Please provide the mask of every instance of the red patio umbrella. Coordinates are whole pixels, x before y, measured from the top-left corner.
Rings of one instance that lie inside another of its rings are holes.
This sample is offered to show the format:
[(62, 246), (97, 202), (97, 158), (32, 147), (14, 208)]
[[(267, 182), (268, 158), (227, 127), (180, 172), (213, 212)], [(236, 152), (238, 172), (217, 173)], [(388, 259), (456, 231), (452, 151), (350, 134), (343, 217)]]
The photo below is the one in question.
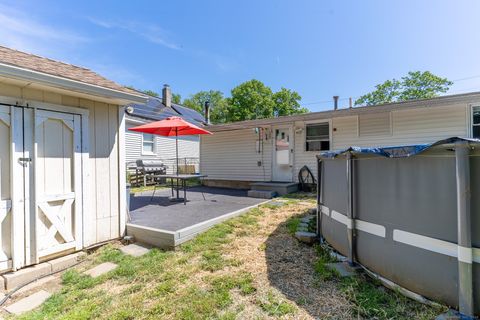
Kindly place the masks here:
[(128, 130), (139, 132), (159, 135), (164, 136), (176, 136), (176, 172), (178, 176), (178, 136), (184, 135), (213, 134), (208, 131), (186, 121), (180, 117), (173, 116), (162, 120), (154, 122), (131, 128)]

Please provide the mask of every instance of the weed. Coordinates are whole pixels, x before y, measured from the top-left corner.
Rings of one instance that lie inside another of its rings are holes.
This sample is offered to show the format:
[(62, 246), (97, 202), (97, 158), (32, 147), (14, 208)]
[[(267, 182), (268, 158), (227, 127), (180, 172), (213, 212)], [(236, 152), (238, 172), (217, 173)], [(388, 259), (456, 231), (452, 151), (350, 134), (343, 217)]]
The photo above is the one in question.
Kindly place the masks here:
[(289, 233), (293, 235), (297, 230), (299, 226), (300, 222), (300, 218), (296, 217), (291, 217), (293, 218), (288, 219), (286, 223), (286, 226)]
[(269, 292), (265, 300), (259, 302), (261, 309), (271, 316), (281, 317), (282, 316), (295, 313), (296, 309), (293, 305), (278, 298), (274, 296), (273, 292)]

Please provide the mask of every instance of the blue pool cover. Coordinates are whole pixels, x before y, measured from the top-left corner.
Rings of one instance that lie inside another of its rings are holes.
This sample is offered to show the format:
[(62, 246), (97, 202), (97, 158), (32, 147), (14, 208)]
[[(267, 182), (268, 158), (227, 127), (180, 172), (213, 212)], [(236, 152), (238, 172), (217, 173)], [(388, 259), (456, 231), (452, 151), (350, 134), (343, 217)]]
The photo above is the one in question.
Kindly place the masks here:
[(428, 144), (408, 145), (402, 146), (380, 147), (372, 147), (368, 148), (364, 147), (357, 147), (353, 146), (343, 150), (335, 151), (329, 151), (321, 152), (316, 158), (334, 158), (340, 155), (350, 152), (354, 154), (372, 154), (390, 158), (403, 158), (413, 156), (425, 151), (430, 148), (436, 146), (444, 144), (450, 144), (455, 143), (461, 141), (467, 141), (476, 143), (480, 143), (480, 139), (472, 139), (456, 137), (453, 137), (441, 140), (436, 142)]

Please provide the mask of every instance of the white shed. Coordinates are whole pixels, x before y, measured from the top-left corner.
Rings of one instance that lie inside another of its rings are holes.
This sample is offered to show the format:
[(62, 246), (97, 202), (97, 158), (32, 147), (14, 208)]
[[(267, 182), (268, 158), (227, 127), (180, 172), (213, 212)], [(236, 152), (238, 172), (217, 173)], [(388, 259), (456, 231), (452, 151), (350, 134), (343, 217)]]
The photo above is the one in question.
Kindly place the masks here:
[(125, 197), (124, 138), (125, 128), (124, 105), (134, 102), (143, 104), (147, 99), (137, 92), (121, 86), (87, 69), (6, 48), (0, 47), (0, 243), (0, 272), (17, 269), (118, 238), (124, 234), (126, 201)]
[(204, 179), (206, 185), (248, 188), (252, 182), (298, 182), (298, 173), (303, 166), (307, 166), (314, 173), (316, 169), (316, 156), (320, 151), (344, 149), (353, 146), (366, 147), (429, 143), (453, 136), (480, 138), (480, 93), (476, 92), (428, 99), (374, 106), (341, 109), (268, 119), (263, 119), (209, 126), (208, 130), (215, 134), (200, 137), (200, 171), (209, 177)]

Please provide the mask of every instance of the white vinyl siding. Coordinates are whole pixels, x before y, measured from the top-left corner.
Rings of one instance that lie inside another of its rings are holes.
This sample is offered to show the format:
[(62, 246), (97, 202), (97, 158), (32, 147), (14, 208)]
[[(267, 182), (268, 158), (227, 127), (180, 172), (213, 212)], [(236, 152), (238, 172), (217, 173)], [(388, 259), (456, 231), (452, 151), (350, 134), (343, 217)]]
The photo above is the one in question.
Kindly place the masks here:
[(391, 112), (382, 112), (380, 113), (358, 115), (359, 135), (361, 136), (389, 135), (391, 135)]
[[(200, 173), (208, 175), (208, 179), (229, 180), (258, 181), (269, 181), (271, 177), (272, 147), (273, 143), (271, 135), (268, 140), (263, 140), (263, 153), (257, 153), (256, 143), (258, 136), (253, 129), (245, 129), (225, 132), (216, 132), (212, 135), (205, 135), (201, 136), (200, 161)], [(259, 160), (262, 165), (258, 166)]]
[[(408, 107), (408, 109), (385, 112), (380, 116), (363, 121), (364, 129), (362, 136), (359, 131), (359, 115), (331, 118), (331, 150), (345, 149), (351, 146), (369, 147), (374, 146), (388, 146), (429, 143), (445, 138), (456, 136), (467, 137), (470, 131), (470, 116), (471, 108), (466, 103), (451, 105), (446, 105), (423, 108)], [(252, 128), (232, 131), (216, 132), (211, 136), (201, 138), (201, 173), (209, 175), (208, 179), (216, 179), (246, 181), (271, 181), (271, 162), (272, 156), (271, 141), (266, 143), (263, 158), (264, 168), (256, 166), (261, 157), (255, 152), (255, 145), (256, 137)], [(305, 151), (306, 132), (305, 127), (306, 123), (301, 121), (289, 124), (295, 127), (295, 142), (293, 159), (294, 163), (294, 181), (298, 181), (298, 171), (306, 164), (315, 175), (316, 169), (316, 156), (319, 152), (309, 152)], [(386, 123), (387, 117), (390, 127), (388, 131)], [(372, 128), (365, 128), (369, 122)], [(318, 121), (326, 121), (326, 119), (319, 119)]]
[(352, 116), (332, 118), (332, 127), (334, 128), (333, 137), (333, 149), (336, 150), (347, 148), (351, 146), (369, 147), (372, 146), (390, 146), (429, 143), (442, 139), (455, 136), (464, 137), (468, 137), (468, 118), (467, 105), (463, 104), (425, 108), (410, 108), (403, 110), (396, 110), (391, 112), (391, 121), (392, 125), (391, 134), (385, 134), (359, 135), (358, 124), (358, 116)]

